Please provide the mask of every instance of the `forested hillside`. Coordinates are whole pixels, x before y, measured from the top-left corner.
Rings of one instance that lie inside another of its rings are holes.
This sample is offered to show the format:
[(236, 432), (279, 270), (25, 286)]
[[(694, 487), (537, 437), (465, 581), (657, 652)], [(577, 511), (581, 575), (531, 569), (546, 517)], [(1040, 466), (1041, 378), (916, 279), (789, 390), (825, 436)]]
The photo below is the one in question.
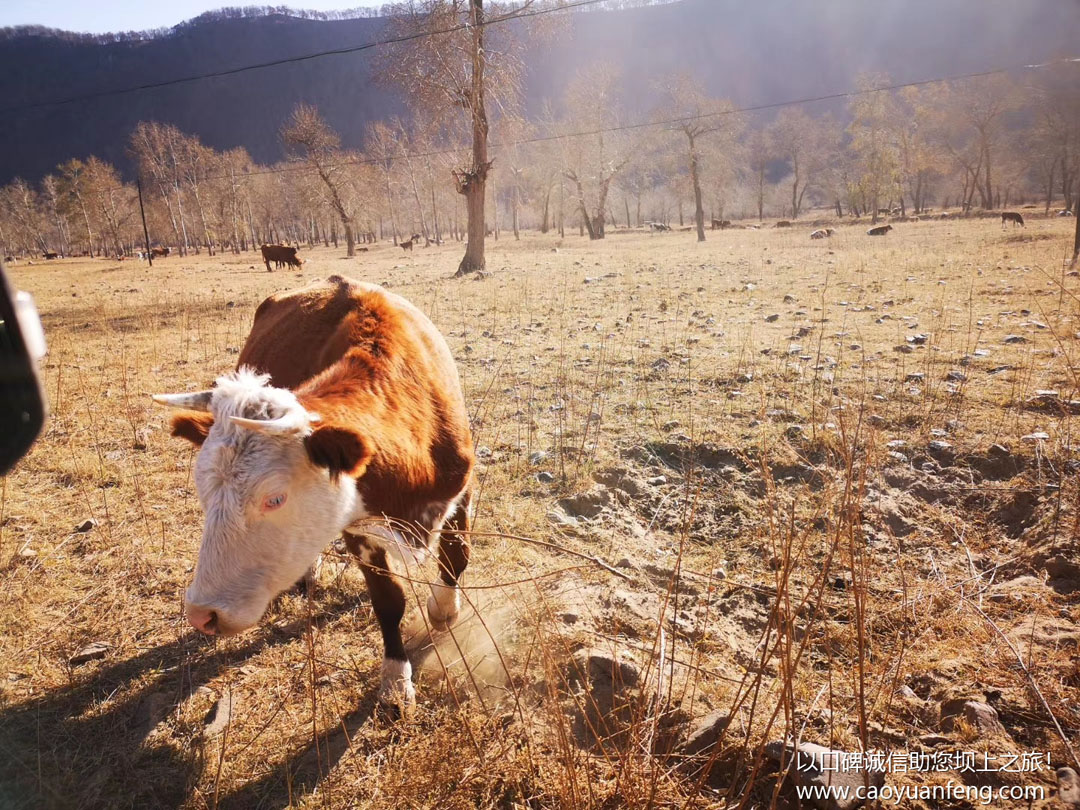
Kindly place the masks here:
[[(314, 103), (349, 148), (362, 146), (364, 124), (405, 113), (409, 94), (374, 81), (375, 50), (344, 54), (201, 81), (59, 105), (24, 109), (29, 105), (357, 45), (382, 38), (388, 25), (384, 18), (321, 20), (278, 14), (254, 15), (215, 12), (175, 28), (140, 37), (88, 37), (40, 29), (8, 29), (0, 34), (0, 96), (6, 124), (0, 132), (0, 184), (17, 176), (33, 182), (67, 158), (96, 155), (131, 175), (128, 136), (140, 120), (171, 123), (218, 150), (242, 146), (261, 164), (283, 158), (279, 126), (297, 102)], [(643, 110), (653, 101), (655, 81), (677, 70), (694, 74), (712, 95), (751, 105), (851, 89), (857, 73), (875, 70), (902, 81), (1025, 63), (1065, 53), (1080, 40), (1080, 5), (1070, 0), (1032, 0), (1020, 3), (1003, 0), (910, 0), (747, 3), (734, 0), (686, 0), (647, 7), (577, 13), (526, 53), (523, 106), (532, 119), (540, 116), (548, 100), (558, 104), (571, 77), (597, 60), (618, 65), (621, 92)]]

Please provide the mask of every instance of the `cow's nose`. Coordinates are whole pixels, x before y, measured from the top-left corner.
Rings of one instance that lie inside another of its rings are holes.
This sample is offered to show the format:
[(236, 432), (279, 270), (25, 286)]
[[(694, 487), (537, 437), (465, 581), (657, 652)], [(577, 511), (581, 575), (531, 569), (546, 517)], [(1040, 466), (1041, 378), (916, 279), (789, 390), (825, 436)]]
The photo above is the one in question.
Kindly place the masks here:
[(218, 615), (215, 610), (196, 605), (188, 605), (186, 609), (186, 615), (189, 622), (194, 628), (207, 635), (213, 635), (217, 632), (218, 624)]

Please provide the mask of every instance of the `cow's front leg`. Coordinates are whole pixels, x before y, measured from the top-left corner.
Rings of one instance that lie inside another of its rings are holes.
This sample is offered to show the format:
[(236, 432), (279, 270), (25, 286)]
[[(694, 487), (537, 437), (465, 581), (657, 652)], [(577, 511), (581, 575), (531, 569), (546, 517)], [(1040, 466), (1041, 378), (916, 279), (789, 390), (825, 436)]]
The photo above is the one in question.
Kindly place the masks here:
[(416, 702), (411, 665), (406, 654), (401, 632), (401, 623), (406, 610), (406, 596), (402, 581), (391, 572), (385, 549), (377, 542), (363, 536), (345, 535), (346, 542), (351, 551), (357, 556), (369, 590), (375, 615), (380, 627), (384, 643), (384, 657), (382, 665), (379, 700), (386, 705), (397, 708), (404, 714), (410, 713)]

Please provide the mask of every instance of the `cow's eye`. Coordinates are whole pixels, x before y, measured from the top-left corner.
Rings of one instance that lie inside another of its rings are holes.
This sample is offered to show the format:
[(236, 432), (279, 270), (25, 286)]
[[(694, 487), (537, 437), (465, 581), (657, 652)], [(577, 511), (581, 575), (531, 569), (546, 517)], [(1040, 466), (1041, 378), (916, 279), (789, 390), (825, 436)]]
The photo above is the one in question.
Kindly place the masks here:
[(272, 511), (281, 507), (286, 501), (286, 494), (276, 494), (265, 498), (262, 505), (263, 507), (263, 511)]

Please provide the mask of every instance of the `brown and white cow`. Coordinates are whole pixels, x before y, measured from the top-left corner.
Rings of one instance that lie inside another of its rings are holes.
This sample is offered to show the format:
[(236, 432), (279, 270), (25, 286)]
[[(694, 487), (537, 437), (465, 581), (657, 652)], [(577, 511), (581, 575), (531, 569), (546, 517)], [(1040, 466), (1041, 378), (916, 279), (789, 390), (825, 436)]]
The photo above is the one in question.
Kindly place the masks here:
[(172, 433), (201, 446), (195, 466), (195, 485), (206, 516), (196, 572), (186, 596), (186, 615), (192, 625), (205, 634), (233, 635), (257, 623), (272, 599), (301, 579), (326, 545), (342, 534), (350, 551), (359, 558), (386, 647), (379, 695), (383, 702), (407, 708), (416, 700), (400, 627), (406, 608), (406, 592), (396, 569), (420, 580), (415, 568), (437, 548), (440, 582), (432, 584), (426, 612), (434, 628), (445, 629), (459, 613), (458, 579), (467, 564), (472, 441), (457, 369), (443, 337), (425, 315), (403, 298), (374, 285), (334, 276), (299, 290), (272, 295), (259, 306), (236, 371), (219, 377), (213, 389), (196, 393), (154, 396), (156, 402), (185, 409), (172, 419)]

